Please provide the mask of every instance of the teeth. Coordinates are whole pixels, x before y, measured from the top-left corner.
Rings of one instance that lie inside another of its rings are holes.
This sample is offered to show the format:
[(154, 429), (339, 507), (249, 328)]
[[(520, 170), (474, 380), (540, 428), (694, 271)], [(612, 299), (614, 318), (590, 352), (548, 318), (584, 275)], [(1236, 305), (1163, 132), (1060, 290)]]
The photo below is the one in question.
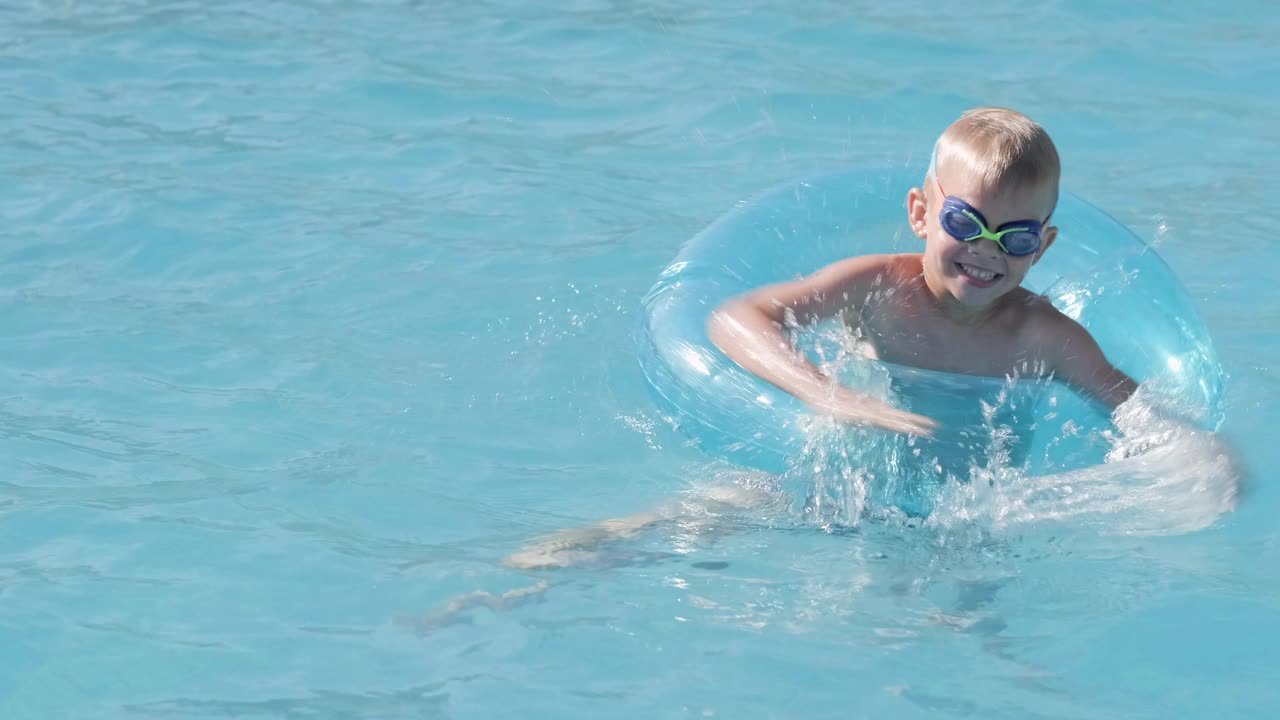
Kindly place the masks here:
[(996, 277), (997, 273), (967, 265), (968, 264), (959, 264), (965, 273), (979, 280), (986, 281), (992, 280)]

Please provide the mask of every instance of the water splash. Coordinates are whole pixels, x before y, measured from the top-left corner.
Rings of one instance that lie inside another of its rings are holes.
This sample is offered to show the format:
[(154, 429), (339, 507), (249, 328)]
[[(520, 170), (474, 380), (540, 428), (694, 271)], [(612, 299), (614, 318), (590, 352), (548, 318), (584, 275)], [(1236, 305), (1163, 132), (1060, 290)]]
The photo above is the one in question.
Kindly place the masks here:
[[(1105, 446), (1104, 462), (1062, 472), (1036, 472), (1017, 450), (1026, 443), (1024, 429), (1000, 421), (1001, 411), (1013, 402), (1014, 393), (1001, 394), (991, 400), (976, 400), (983, 423), (961, 434), (969, 440), (967, 465), (949, 467), (931, 454), (928, 444), (889, 434), (839, 427), (830, 421), (816, 420), (808, 426), (809, 444), (782, 481), (798, 495), (797, 510), (806, 520), (828, 530), (838, 526), (857, 526), (869, 518), (926, 525), (946, 534), (976, 529), (997, 533), (1055, 524), (1107, 534), (1162, 535), (1189, 533), (1209, 527), (1223, 514), (1235, 509), (1243, 473), (1227, 443), (1217, 434), (1203, 430), (1187, 420), (1187, 408), (1174, 405), (1155, 386), (1145, 386), (1113, 415), (1109, 429), (1085, 429), (1070, 420), (1059, 425), (1062, 437), (1084, 433), (1091, 442)], [(1007, 385), (1014, 388), (1019, 381), (1009, 377)]]

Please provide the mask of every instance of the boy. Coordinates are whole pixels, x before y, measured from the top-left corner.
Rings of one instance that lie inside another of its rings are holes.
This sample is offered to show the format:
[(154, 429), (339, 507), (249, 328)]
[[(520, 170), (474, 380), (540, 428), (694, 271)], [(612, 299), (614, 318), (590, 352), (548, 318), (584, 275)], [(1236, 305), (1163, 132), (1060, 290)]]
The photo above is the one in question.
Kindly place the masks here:
[(712, 314), (708, 327), (711, 340), (741, 366), (803, 400), (819, 412), (845, 422), (912, 434), (931, 435), (937, 425), (933, 419), (904, 411), (832, 382), (790, 345), (785, 336), (787, 323), (806, 323), (837, 315), (865, 340), (865, 352), (873, 358), (929, 370), (987, 376), (1053, 376), (1113, 409), (1133, 394), (1137, 383), (1109, 363), (1088, 331), (1019, 284), (1057, 237), (1057, 228), (1049, 224), (1057, 199), (1060, 168), (1057, 151), (1044, 129), (1021, 113), (1000, 108), (978, 108), (965, 113), (940, 136), (923, 187), (911, 189), (907, 196), (908, 224), (925, 243), (924, 253), (862, 256), (835, 263), (803, 279), (762, 288), (725, 304)]
[[(834, 381), (807, 360), (787, 339), (788, 327), (838, 316), (862, 341), (862, 351), (876, 359), (929, 370), (994, 377), (1054, 377), (1113, 410), (1137, 391), (1136, 382), (1113, 366), (1084, 328), (1055, 309), (1048, 300), (1021, 288), (1021, 281), (1059, 234), (1050, 221), (1057, 201), (1060, 166), (1057, 151), (1044, 129), (1021, 113), (1001, 108), (976, 108), (965, 113), (940, 136), (922, 188), (912, 188), (907, 195), (908, 221), (914, 233), (925, 241), (924, 253), (863, 256), (840, 261), (796, 281), (767, 286), (726, 302), (711, 315), (707, 327), (712, 341), (739, 365), (841, 422), (930, 437), (941, 429), (935, 419), (903, 410)], [(597, 548), (681, 513), (670, 503), (656, 510), (556, 534), (507, 558), (508, 566), (524, 568), (570, 565), (600, 557)], [(769, 491), (750, 483), (707, 489), (684, 502), (699, 506), (757, 506), (778, 500)], [(970, 460), (963, 429), (955, 428), (946, 442), (961, 465)]]

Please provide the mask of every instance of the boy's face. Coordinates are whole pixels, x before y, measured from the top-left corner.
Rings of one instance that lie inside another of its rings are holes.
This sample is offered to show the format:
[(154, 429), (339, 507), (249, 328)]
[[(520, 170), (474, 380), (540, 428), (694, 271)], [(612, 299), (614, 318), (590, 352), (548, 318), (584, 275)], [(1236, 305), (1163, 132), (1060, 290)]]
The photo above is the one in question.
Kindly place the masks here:
[(1044, 221), (1053, 209), (1056, 197), (1055, 189), (1049, 182), (1038, 187), (999, 189), (987, 188), (972, 179), (957, 175), (930, 181), (925, 189), (913, 188), (908, 196), (909, 220), (914, 232), (926, 241), (923, 263), (926, 281), (933, 292), (949, 295), (964, 306), (977, 309), (987, 306), (1019, 286), (1027, 273), (1056, 237), (1058, 228), (1049, 226), (1042, 228), (1039, 249), (1033, 254), (1022, 256), (1007, 255), (994, 241), (984, 238), (964, 242), (954, 237), (943, 228), (939, 215), (945, 198), (939, 184), (945, 187), (948, 195), (960, 198), (979, 211), (986, 219), (988, 228), (994, 231), (1008, 223), (1027, 220)]

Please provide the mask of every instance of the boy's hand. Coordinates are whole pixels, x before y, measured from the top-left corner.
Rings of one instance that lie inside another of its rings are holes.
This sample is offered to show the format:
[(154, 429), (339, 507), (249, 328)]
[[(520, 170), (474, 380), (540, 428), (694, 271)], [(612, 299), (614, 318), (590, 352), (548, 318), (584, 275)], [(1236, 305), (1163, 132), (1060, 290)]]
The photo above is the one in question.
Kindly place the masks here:
[(832, 399), (811, 404), (816, 410), (841, 422), (855, 425), (873, 427), (894, 432), (931, 438), (938, 425), (936, 421), (928, 417), (904, 411), (865, 395), (842, 387)]

